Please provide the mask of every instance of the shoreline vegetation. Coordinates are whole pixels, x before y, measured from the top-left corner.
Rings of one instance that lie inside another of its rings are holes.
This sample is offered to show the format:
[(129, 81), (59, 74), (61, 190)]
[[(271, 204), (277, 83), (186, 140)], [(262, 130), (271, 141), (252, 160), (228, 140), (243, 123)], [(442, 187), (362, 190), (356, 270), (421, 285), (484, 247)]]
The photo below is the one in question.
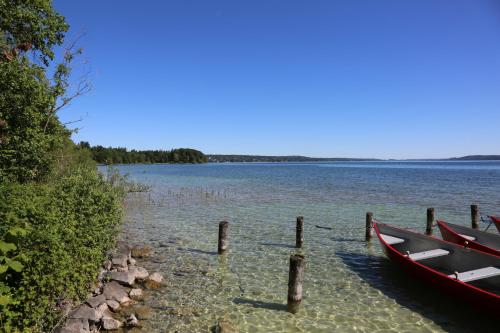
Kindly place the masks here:
[(406, 159), (402, 160), (388, 159), (364, 158), (331, 158), (311, 157), (296, 155), (279, 156), (257, 155), (221, 154), (205, 154), (198, 150), (190, 148), (181, 148), (169, 150), (129, 150), (123, 147), (104, 147), (100, 145), (92, 146), (87, 142), (82, 141), (78, 145), (79, 148), (90, 151), (93, 160), (102, 165), (121, 164), (190, 164), (213, 163), (238, 163), (267, 162), (271, 163), (288, 162), (367, 162), (390, 161), (449, 161), (500, 160), (500, 155), (471, 155), (460, 157), (437, 159)]
[[(53, 332), (73, 310), (86, 300), (91, 291), (95, 289), (102, 264), (109, 258), (116, 243), (116, 238), (121, 229), (124, 201), (130, 187), (125, 178), (116, 173), (105, 175), (99, 172), (90, 152), (76, 145), (70, 138), (74, 132), (58, 119), (58, 111), (89, 90), (88, 82), (82, 81), (74, 87), (70, 78), (73, 61), (81, 54), (82, 50), (63, 46), (65, 35), (69, 28), (64, 17), (55, 11), (50, 0), (4, 2), (0, 7), (0, 332)], [(63, 59), (57, 64), (56, 59)]]
[(111, 164), (142, 164), (165, 163), (183, 163), (196, 164), (209, 162), (208, 161), (207, 157), (200, 151), (188, 148), (181, 148), (169, 150), (129, 150), (126, 148), (119, 147), (115, 148), (111, 147), (104, 147), (99, 145), (95, 146), (91, 146), (88, 142), (81, 142), (78, 145), (81, 149), (85, 149), (89, 151), (94, 161), (100, 164), (110, 165)]
[(207, 156), (208, 162), (217, 163), (229, 163), (233, 162), (237, 163), (244, 162), (371, 162), (394, 161), (477, 161), (496, 160), (500, 160), (500, 155), (472, 155), (460, 157), (437, 159), (405, 159), (401, 160), (391, 159), (361, 158), (321, 158), (301, 156), (275, 156), (253, 155), (218, 155), (210, 154), (205, 156)]
[(333, 158), (311, 157), (296, 155), (275, 156), (265, 155), (211, 154), (205, 154), (198, 150), (190, 148), (181, 148), (169, 150), (129, 150), (123, 147), (114, 147), (92, 146), (87, 142), (79, 142), (78, 148), (89, 150), (94, 161), (101, 165), (124, 164), (190, 164), (213, 163), (256, 163), (305, 162), (372, 162), (395, 161), (475, 161), (500, 160), (500, 155), (471, 155), (459, 157), (436, 159), (404, 159), (400, 160), (396, 159), (360, 158)]

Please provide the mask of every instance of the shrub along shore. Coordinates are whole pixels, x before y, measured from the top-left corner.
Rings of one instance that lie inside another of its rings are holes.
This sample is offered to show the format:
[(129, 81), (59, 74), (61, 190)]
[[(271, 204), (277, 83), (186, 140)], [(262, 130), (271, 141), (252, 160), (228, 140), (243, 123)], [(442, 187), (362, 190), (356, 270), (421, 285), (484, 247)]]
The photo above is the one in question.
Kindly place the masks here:
[[(100, 173), (89, 149), (74, 144), (71, 140), (72, 132), (58, 119), (57, 112), (88, 89), (85, 81), (72, 92), (70, 83), (71, 63), (82, 51), (72, 47), (68, 49), (61, 48), (68, 26), (63, 16), (54, 11), (51, 0), (26, 0), (22, 1), (5, 1), (0, 4), (0, 332), (51, 332), (66, 314), (68, 309), (83, 302), (97, 282), (101, 266), (115, 246), (115, 240), (120, 228), (124, 198), (128, 189), (123, 179), (115, 174), (109, 179)], [(61, 63), (54, 63), (56, 50), (60, 51)]]

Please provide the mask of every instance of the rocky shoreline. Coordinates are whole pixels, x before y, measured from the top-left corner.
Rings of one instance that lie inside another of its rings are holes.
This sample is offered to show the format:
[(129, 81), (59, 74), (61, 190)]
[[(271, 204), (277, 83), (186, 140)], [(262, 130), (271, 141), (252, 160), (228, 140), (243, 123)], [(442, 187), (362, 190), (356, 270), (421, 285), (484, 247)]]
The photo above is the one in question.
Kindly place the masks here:
[(85, 302), (74, 308), (71, 303), (62, 301), (59, 306), (67, 315), (64, 322), (53, 332), (60, 333), (91, 333), (110, 330), (117, 332), (141, 332), (142, 322), (149, 319), (152, 315), (151, 309), (142, 303), (144, 293), (144, 289), (153, 289), (160, 288), (164, 281), (163, 276), (157, 272), (151, 274), (144, 268), (136, 265), (136, 259), (147, 257), (152, 253), (152, 248), (148, 246), (130, 246), (126, 243), (118, 242), (115, 253), (103, 265), (95, 287)]

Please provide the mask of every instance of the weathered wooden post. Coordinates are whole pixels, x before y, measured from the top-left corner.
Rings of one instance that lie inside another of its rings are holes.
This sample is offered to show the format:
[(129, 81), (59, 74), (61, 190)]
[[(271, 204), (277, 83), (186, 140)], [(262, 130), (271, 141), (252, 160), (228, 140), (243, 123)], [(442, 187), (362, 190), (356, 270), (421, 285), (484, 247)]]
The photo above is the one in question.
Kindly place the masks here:
[(367, 212), (366, 215), (366, 222), (365, 239), (366, 241), (370, 241), (372, 237), (373, 233), (373, 213), (371, 212)]
[(296, 219), (296, 248), (301, 248), (303, 245), (304, 238), (303, 233), (304, 217), (302, 216), (298, 216)]
[(478, 222), (479, 216), (478, 205), (476, 204), (472, 204), (471, 207), (471, 224), (473, 229), (478, 229)]
[(304, 275), (304, 269), (305, 265), (304, 256), (296, 254), (290, 256), (289, 278), (288, 287), (288, 292), (287, 307), (287, 311), (294, 314), (298, 312), (299, 308), (302, 298), (303, 285)]
[(433, 231), (433, 228), (435, 212), (434, 208), (427, 208), (427, 215), (426, 234), (428, 235), (432, 235)]
[(222, 254), (227, 250), (228, 244), (228, 238), (227, 240), (228, 234), (228, 227), (229, 223), (226, 221), (221, 221), (219, 224), (218, 246), (218, 254)]

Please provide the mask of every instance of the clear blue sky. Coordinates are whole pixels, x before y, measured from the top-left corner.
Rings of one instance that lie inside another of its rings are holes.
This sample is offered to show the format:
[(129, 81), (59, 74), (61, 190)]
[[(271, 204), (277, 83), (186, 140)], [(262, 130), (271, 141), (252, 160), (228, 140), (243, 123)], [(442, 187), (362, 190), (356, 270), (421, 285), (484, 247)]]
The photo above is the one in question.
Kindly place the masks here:
[(70, 38), (85, 29), (86, 35), (81, 44), (92, 67), (93, 91), (62, 112), (61, 118), (66, 121), (84, 117), (74, 138), (95, 144), (141, 149), (170, 149), (176, 147), (193, 147), (208, 153), (225, 153), (335, 157), (419, 158), (445, 157), (472, 154), (500, 154), (500, 0), (374, 0), (276, 1), (272, 0), (226, 1), (188, 0), (152, 1), (55, 0), (54, 5), (67, 19), (71, 26)]

